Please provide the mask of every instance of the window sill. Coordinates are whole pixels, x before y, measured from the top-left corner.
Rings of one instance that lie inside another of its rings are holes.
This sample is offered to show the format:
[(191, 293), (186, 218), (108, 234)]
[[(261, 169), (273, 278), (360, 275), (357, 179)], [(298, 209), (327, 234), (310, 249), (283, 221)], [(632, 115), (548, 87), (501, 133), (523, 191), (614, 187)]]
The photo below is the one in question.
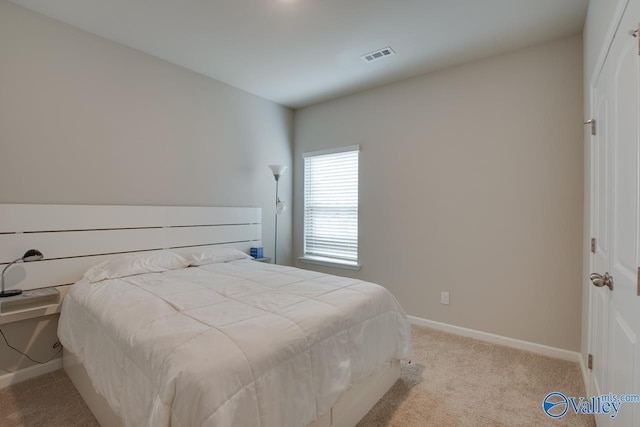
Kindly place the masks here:
[(304, 256), (298, 258), (299, 261), (303, 263), (323, 266), (330, 267), (339, 268), (359, 271), (361, 266), (359, 263), (355, 262), (351, 263), (346, 261), (336, 260), (328, 258), (319, 258)]

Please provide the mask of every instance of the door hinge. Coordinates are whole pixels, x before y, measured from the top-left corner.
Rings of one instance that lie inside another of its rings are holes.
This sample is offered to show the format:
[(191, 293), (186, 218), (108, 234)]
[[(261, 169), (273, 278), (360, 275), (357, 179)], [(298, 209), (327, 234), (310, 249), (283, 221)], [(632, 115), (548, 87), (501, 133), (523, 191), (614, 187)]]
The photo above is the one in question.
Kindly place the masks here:
[(590, 119), (584, 122), (585, 125), (590, 124), (591, 126), (591, 135), (596, 135), (596, 120), (594, 119)]
[(640, 267), (638, 267), (637, 272), (637, 295), (640, 296)]
[(596, 252), (596, 238), (591, 238), (591, 252), (594, 253)]
[(587, 366), (589, 370), (592, 370), (593, 368), (593, 356), (592, 354), (588, 354), (588, 362)]
[(629, 34), (634, 37), (637, 38), (638, 38), (638, 54), (640, 57), (640, 37), (638, 37), (640, 32), (640, 24), (638, 24), (638, 27), (634, 30), (629, 31)]

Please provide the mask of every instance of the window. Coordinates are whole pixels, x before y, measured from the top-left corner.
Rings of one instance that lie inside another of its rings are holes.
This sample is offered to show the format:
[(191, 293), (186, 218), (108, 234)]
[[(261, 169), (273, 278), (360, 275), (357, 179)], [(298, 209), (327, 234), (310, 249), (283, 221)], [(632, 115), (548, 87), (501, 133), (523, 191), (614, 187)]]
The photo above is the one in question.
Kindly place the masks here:
[(359, 269), (358, 260), (358, 173), (359, 145), (304, 154), (304, 255), (300, 260), (306, 262), (355, 269)]

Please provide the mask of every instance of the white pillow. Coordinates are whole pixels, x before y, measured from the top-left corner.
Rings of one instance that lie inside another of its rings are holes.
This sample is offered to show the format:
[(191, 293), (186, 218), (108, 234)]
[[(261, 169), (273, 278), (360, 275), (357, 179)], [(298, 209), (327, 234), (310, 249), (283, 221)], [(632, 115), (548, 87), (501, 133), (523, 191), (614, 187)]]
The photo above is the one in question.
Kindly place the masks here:
[(84, 274), (84, 278), (93, 283), (108, 279), (124, 277), (146, 273), (167, 271), (174, 269), (187, 267), (189, 263), (186, 259), (175, 253), (167, 251), (159, 251), (157, 252), (127, 255), (110, 259), (99, 264), (91, 268)]
[(212, 248), (203, 252), (191, 253), (185, 256), (190, 266), (199, 266), (214, 263), (222, 263), (242, 259), (251, 259), (252, 257), (245, 253), (237, 249), (231, 248)]

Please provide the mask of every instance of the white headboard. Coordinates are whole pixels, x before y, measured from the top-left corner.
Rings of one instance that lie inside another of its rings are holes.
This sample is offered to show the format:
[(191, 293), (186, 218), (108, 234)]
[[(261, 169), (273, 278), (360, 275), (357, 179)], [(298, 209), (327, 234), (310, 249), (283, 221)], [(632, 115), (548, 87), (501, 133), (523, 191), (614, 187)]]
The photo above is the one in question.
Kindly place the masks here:
[(73, 205), (0, 204), (0, 270), (6, 264), (20, 257), (29, 249), (39, 249), (45, 257), (42, 261), (15, 264), (5, 275), (5, 289), (33, 289), (71, 284), (79, 280), (88, 268), (106, 259), (124, 253), (170, 249), (179, 252), (187, 252), (213, 245), (234, 247), (246, 251), (252, 246), (261, 246), (261, 232), (262, 215), (261, 208), (233, 207), (197, 207)]

